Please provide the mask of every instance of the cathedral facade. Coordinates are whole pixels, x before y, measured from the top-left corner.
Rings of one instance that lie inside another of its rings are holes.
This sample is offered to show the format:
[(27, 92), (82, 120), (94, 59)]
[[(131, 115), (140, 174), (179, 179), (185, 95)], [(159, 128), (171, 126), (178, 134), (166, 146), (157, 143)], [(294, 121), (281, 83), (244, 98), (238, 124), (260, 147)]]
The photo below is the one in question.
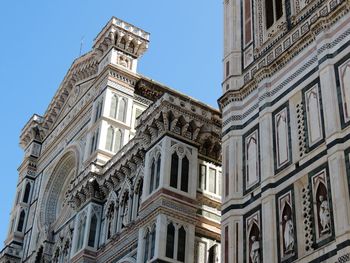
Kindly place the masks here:
[(18, 170), (19, 178), (5, 246), (0, 255), (0, 263), (29, 262), (113, 262), (117, 263), (170, 262), (220, 262), (221, 252), (220, 240), (221, 170), (221, 115), (219, 111), (137, 73), (138, 60), (148, 48), (150, 33), (117, 18), (112, 18), (96, 37), (92, 50), (74, 61), (43, 116), (33, 115), (22, 130), (20, 144), (24, 151), (24, 159)]
[(224, 46), (222, 96), (219, 100), (223, 121), (222, 128), (223, 180), (221, 233), (222, 259), (224, 263), (323, 262), (350, 262), (350, 256), (350, 139), (350, 2), (346, 0), (244, 0), (240, 1), (224, 0)]

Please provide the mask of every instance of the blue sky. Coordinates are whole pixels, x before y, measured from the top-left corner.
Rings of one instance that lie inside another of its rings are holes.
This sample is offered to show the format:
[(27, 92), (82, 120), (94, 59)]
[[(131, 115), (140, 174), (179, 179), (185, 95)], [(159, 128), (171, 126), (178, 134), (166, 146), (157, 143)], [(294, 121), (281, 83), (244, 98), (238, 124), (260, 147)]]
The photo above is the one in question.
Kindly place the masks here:
[(115, 16), (133, 24), (151, 33), (151, 40), (149, 50), (142, 58), (139, 64), (139, 73), (149, 77), (216, 107), (216, 101), (221, 92), (222, 24), (222, 1), (214, 0), (113, 0), (62, 0), (58, 1), (32, 0), (19, 0), (15, 1), (0, 1), (0, 40), (1, 60), (0, 65), (1, 89), (0, 108), (3, 118), (0, 133), (2, 140), (0, 155), (2, 162), (0, 193), (0, 242), (6, 238), (10, 211), (13, 204), (18, 175), (17, 170), (23, 158), (23, 153), (18, 144), (20, 131), (33, 113), (44, 114), (46, 108), (72, 62), (79, 54), (81, 40), (84, 36), (83, 53), (90, 50), (94, 38), (111, 17)]

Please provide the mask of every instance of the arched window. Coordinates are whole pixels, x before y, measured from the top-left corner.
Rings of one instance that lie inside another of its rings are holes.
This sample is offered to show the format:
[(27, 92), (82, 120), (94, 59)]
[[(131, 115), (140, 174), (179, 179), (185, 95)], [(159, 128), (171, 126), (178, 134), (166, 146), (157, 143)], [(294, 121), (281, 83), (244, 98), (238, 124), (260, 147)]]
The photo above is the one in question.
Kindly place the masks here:
[(155, 188), (156, 190), (159, 186), (160, 176), (161, 158), (161, 155), (159, 155), (157, 161), (157, 166), (155, 180)]
[(174, 252), (175, 232), (175, 228), (173, 224), (171, 223), (169, 223), (167, 227), (167, 231), (166, 248), (166, 257), (170, 258), (174, 258)]
[(118, 120), (120, 121), (125, 122), (126, 112), (127, 105), (126, 98), (125, 100), (124, 98), (120, 100), (118, 112)]
[(96, 234), (97, 230), (97, 226), (98, 220), (96, 214), (94, 214), (91, 219), (90, 229), (89, 233), (88, 246), (93, 247), (95, 247)]
[(22, 210), (20, 214), (20, 215), (18, 223), (17, 230), (18, 232), (22, 232), (23, 231), (25, 216), (26, 215), (24, 210)]
[(155, 162), (156, 161), (152, 160), (151, 168), (150, 179), (150, 189), (149, 193), (152, 193), (154, 189), (154, 184), (155, 168)]
[(76, 251), (80, 250), (83, 246), (84, 241), (84, 237), (86, 224), (86, 215), (84, 214), (80, 216), (80, 220), (78, 226), (78, 238), (77, 242)]
[(185, 261), (185, 257), (186, 241), (186, 232), (183, 226), (179, 229), (178, 236), (178, 242), (177, 259), (178, 261), (183, 262)]
[(172, 155), (171, 164), (171, 168), (170, 185), (172, 187), (177, 188), (178, 176), (178, 168), (179, 158), (176, 152), (175, 151)]
[(110, 115), (110, 117), (116, 119), (117, 115), (118, 101), (118, 97), (115, 95), (113, 95), (111, 99)]
[(185, 192), (188, 192), (188, 184), (189, 166), (189, 161), (186, 155), (182, 160), (181, 180), (181, 190)]
[(265, 3), (265, 10), (266, 24), (266, 28), (268, 29), (278, 20), (282, 17), (283, 13), (283, 5), (282, 1), (284, 0), (266, 0)]
[(144, 254), (144, 263), (146, 263), (149, 259), (149, 248), (150, 238), (150, 234), (148, 230), (147, 231), (147, 232), (144, 239), (145, 239)]
[(30, 194), (31, 186), (32, 185), (28, 182), (26, 185), (24, 194), (23, 201), (24, 203), (28, 203)]
[(129, 192), (125, 193), (124, 201), (123, 202), (122, 207), (121, 224), (121, 229), (125, 227), (129, 222)]
[(216, 260), (218, 257), (218, 245), (216, 245), (212, 246), (209, 250), (208, 263), (214, 263), (218, 262)]
[(142, 179), (139, 185), (138, 192), (137, 197), (138, 195), (136, 202), (137, 200), (137, 215), (139, 215), (139, 211), (141, 203), (142, 194), (143, 188), (143, 181)]
[(144, 239), (144, 263), (150, 260), (154, 257), (155, 245), (156, 230), (155, 225), (152, 227), (152, 231), (149, 231), (147, 228), (147, 232)]
[(95, 122), (101, 117), (102, 113), (102, 108), (103, 102), (102, 100), (96, 103), (95, 115), (94, 122)]
[(156, 233), (156, 229), (155, 224), (152, 228), (152, 231), (150, 237), (151, 241), (150, 248), (150, 258), (151, 260), (154, 256), (155, 246)]
[(107, 240), (111, 237), (113, 233), (112, 232), (113, 223), (114, 219), (114, 213), (115, 211), (114, 206), (115, 206), (113, 201), (109, 206), (108, 208), (106, 217), (107, 221), (107, 236)]
[(121, 135), (123, 135), (121, 130), (119, 129), (117, 129), (115, 133), (114, 144), (114, 152), (118, 152), (121, 149), (123, 136)]
[(107, 131), (106, 147), (107, 150), (109, 151), (113, 151), (113, 145), (114, 131), (113, 127), (110, 126)]

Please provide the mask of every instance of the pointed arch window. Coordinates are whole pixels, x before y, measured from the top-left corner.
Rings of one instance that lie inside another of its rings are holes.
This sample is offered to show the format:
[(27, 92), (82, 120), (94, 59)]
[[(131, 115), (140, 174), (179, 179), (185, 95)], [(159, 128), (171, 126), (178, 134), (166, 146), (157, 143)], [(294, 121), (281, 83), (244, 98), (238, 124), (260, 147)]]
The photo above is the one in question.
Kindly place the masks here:
[(84, 239), (86, 224), (86, 215), (84, 214), (83, 213), (80, 217), (78, 227), (78, 238), (77, 242), (76, 251), (80, 250), (83, 247)]
[(94, 122), (95, 122), (101, 117), (102, 113), (103, 104), (103, 100), (102, 99), (96, 103), (95, 114)]
[(175, 257), (174, 256), (174, 252), (175, 236), (175, 228), (173, 224), (171, 223), (169, 223), (167, 227), (167, 231), (166, 248), (166, 257), (171, 258)]
[(154, 225), (153, 224), (151, 232), (148, 228), (144, 240), (144, 260), (143, 262), (145, 263), (152, 259), (154, 256), (155, 247), (156, 231), (156, 226)]
[(20, 214), (18, 223), (17, 230), (18, 232), (22, 232), (24, 227), (24, 223), (26, 214), (24, 210), (22, 210)]
[(176, 152), (175, 151), (172, 155), (171, 164), (171, 171), (170, 186), (176, 188), (177, 188), (178, 174), (179, 158)]
[(135, 44), (132, 42), (131, 41), (128, 47), (127, 51), (131, 53), (134, 53), (135, 49)]
[(88, 246), (93, 247), (95, 247), (97, 230), (97, 226), (98, 220), (96, 214), (93, 214), (91, 221), (89, 233)]
[(161, 156), (160, 153), (157, 157), (152, 160), (150, 178), (150, 189), (149, 193), (151, 193), (159, 187), (160, 176), (161, 160)]
[(119, 48), (125, 49), (126, 45), (126, 41), (125, 37), (123, 37), (118, 45), (118, 47), (121, 47)]
[(187, 156), (186, 155), (180, 160), (178, 155), (175, 151), (172, 155), (171, 161), (170, 182), (170, 186), (182, 190), (180, 191), (188, 192), (189, 170), (189, 160)]
[(265, 3), (265, 10), (266, 24), (266, 28), (268, 29), (278, 20), (283, 16), (283, 0), (266, 0)]
[(114, 131), (113, 127), (110, 126), (107, 131), (106, 147), (107, 150), (112, 151), (113, 151), (113, 145)]
[(188, 192), (188, 184), (189, 166), (189, 161), (186, 155), (182, 160), (181, 180), (181, 190), (185, 192)]
[(186, 232), (183, 226), (179, 229), (178, 234), (178, 238), (177, 255), (177, 260), (181, 262), (184, 262), (185, 260), (186, 241)]
[(107, 236), (107, 241), (112, 236), (113, 232), (114, 218), (115, 210), (115, 206), (113, 201), (109, 206), (107, 212), (106, 218), (107, 232), (106, 230)]
[(121, 99), (119, 103), (120, 105), (119, 104), (118, 115), (118, 120), (124, 122), (125, 122), (126, 114), (127, 103), (125, 98)]
[(23, 198), (23, 202), (26, 203), (30, 202), (29, 201), (30, 194), (31, 188), (31, 184), (28, 182), (26, 185), (24, 194)]
[(110, 115), (110, 117), (116, 119), (117, 117), (118, 100), (118, 99), (117, 95), (113, 95), (111, 99)]
[(93, 134), (91, 141), (90, 150), (90, 154), (92, 154), (95, 150), (96, 152), (98, 141), (99, 133), (99, 129), (97, 129)]
[(115, 133), (114, 146), (114, 152), (116, 152), (120, 150), (121, 149), (123, 136), (122, 131), (119, 129), (117, 129)]

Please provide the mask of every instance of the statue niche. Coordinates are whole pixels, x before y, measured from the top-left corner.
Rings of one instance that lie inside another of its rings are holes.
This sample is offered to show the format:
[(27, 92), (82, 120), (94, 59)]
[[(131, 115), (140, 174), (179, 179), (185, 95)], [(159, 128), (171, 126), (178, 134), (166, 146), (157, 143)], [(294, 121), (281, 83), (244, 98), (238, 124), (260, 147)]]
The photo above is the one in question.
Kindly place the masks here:
[(331, 229), (330, 211), (329, 204), (328, 195), (326, 187), (321, 181), (317, 187), (316, 196), (317, 213), (319, 233), (320, 237), (324, 236), (329, 234)]
[(292, 219), (292, 210), (289, 204), (286, 204), (283, 210), (282, 215), (281, 222), (282, 226), (283, 244), (283, 251), (285, 256), (287, 256), (294, 253), (295, 240), (294, 229), (294, 225)]

